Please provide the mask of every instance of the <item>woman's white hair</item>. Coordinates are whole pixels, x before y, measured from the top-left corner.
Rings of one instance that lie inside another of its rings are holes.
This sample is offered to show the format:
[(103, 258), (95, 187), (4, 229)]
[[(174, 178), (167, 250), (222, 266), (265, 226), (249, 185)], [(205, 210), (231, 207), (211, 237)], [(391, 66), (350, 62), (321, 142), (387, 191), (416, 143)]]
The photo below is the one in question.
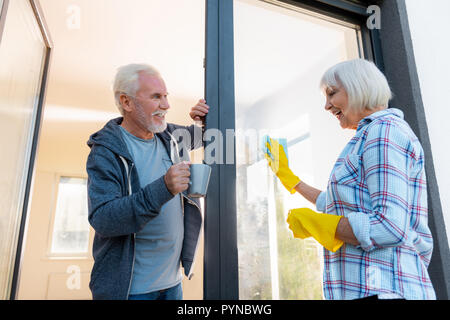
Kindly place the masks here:
[(378, 69), (374, 63), (363, 59), (354, 59), (337, 64), (326, 71), (321, 80), (320, 85), (321, 89), (325, 91), (327, 88), (336, 87), (343, 87), (348, 95), (349, 103), (349, 107), (362, 110), (366, 109), (370, 110), (379, 107), (387, 108), (389, 101), (392, 97), (392, 93), (387, 80), (383, 73)]
[(132, 97), (135, 97), (136, 93), (139, 89), (139, 74), (143, 72), (147, 74), (157, 76), (161, 76), (158, 70), (152, 66), (145, 64), (130, 64), (123, 66), (119, 67), (116, 74), (113, 85), (113, 89), (115, 100), (116, 105), (122, 115), (125, 113), (121, 104), (120, 97), (121, 94), (125, 94)]

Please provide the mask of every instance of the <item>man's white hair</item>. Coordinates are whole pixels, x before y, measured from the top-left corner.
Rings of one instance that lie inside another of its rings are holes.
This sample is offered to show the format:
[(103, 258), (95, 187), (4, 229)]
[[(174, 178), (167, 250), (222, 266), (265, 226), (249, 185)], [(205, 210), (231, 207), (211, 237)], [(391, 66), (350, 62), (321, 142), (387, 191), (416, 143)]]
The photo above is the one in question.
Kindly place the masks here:
[(374, 63), (363, 59), (354, 59), (337, 64), (326, 71), (321, 80), (320, 85), (322, 90), (333, 87), (343, 87), (347, 93), (349, 101), (349, 107), (361, 110), (367, 109), (370, 110), (380, 107), (387, 108), (389, 101), (392, 97), (392, 93), (387, 80), (383, 73), (377, 67)]
[(120, 95), (125, 94), (132, 97), (135, 97), (136, 93), (139, 89), (139, 74), (143, 72), (147, 74), (157, 76), (161, 76), (158, 70), (152, 66), (145, 64), (129, 64), (124, 66), (118, 67), (113, 86), (114, 93), (116, 106), (117, 106), (121, 114), (124, 115), (124, 111), (120, 99)]

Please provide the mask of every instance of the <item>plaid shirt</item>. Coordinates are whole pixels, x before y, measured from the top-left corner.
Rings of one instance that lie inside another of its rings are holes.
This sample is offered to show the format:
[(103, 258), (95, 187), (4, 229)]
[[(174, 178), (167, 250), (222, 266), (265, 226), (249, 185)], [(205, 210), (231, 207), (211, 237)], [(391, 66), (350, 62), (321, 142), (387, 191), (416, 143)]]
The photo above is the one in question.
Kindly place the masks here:
[(341, 153), (331, 173), (326, 191), (320, 194), (316, 202), (317, 211), (347, 217), (360, 246), (345, 244), (335, 254), (324, 248), (324, 293), (326, 299), (355, 299), (374, 295), (395, 294), (407, 299), (421, 300), (428, 299), (436, 299), (434, 290), (427, 271), (433, 248), (432, 236), (427, 223), (427, 196), (423, 149), (417, 138), (403, 118), (403, 112), (397, 109), (388, 109), (374, 113), (360, 121), (355, 135)]

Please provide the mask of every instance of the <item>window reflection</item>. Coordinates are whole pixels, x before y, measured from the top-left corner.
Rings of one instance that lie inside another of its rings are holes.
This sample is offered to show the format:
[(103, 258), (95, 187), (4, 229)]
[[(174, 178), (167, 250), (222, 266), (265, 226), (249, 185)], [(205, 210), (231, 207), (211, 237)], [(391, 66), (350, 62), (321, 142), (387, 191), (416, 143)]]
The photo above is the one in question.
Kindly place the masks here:
[(359, 57), (359, 35), (355, 26), (337, 24), (303, 13), (257, 0), (234, 0), (235, 46), (236, 117), (237, 203), (240, 299), (322, 299), (322, 247), (313, 239), (295, 240), (286, 222), (288, 209), (305, 207), (316, 208), (298, 194), (290, 195), (271, 171), (262, 153), (262, 145), (265, 135), (286, 141), (290, 168), (304, 181), (320, 189), (325, 189), (331, 167), (340, 151), (352, 136), (351, 131), (343, 133), (335, 119), (324, 111), (325, 100), (319, 90), (320, 77), (328, 67), (338, 62)]
[(79, 254), (88, 253), (89, 241), (88, 207), (87, 202), (87, 180), (78, 178), (61, 177), (58, 188), (58, 194), (54, 221), (52, 242), (51, 249), (51, 254), (66, 254), (77, 253)]

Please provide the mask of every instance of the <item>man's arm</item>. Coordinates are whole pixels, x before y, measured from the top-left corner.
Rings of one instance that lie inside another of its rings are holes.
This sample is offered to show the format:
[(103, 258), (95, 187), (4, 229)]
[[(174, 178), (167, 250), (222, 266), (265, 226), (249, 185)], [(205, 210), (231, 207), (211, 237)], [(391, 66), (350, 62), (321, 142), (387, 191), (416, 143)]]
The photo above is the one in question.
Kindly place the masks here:
[(199, 148), (203, 146), (203, 135), (205, 123), (206, 116), (209, 111), (209, 107), (204, 99), (200, 99), (196, 105), (192, 108), (189, 114), (191, 118), (195, 121), (196, 125), (191, 126), (192, 131), (191, 134), (193, 138), (192, 143), (192, 150)]
[(209, 111), (209, 107), (206, 103), (206, 100), (202, 99), (200, 99), (196, 105), (192, 108), (189, 114), (192, 119), (196, 122), (200, 122), (202, 127), (205, 123), (205, 120), (204, 122), (206, 116)]
[(124, 196), (124, 187), (127, 191), (127, 181), (123, 181), (123, 174), (120, 166), (113, 153), (106, 148), (99, 146), (93, 146), (87, 162), (88, 182), (88, 198), (89, 222), (96, 232), (106, 237), (111, 237), (131, 234), (137, 232), (143, 228), (148, 221), (157, 216), (163, 204), (170, 200), (173, 196), (165, 184), (164, 177), (158, 179), (131, 195)]
[(170, 124), (169, 132), (170, 132), (180, 146), (181, 158), (187, 161), (190, 159), (185, 153), (185, 151), (189, 152), (196, 149), (203, 147), (203, 129), (205, 118), (208, 112), (209, 108), (204, 99), (201, 99), (191, 110), (189, 114), (190, 116), (197, 124), (189, 126), (185, 126), (174, 124)]

